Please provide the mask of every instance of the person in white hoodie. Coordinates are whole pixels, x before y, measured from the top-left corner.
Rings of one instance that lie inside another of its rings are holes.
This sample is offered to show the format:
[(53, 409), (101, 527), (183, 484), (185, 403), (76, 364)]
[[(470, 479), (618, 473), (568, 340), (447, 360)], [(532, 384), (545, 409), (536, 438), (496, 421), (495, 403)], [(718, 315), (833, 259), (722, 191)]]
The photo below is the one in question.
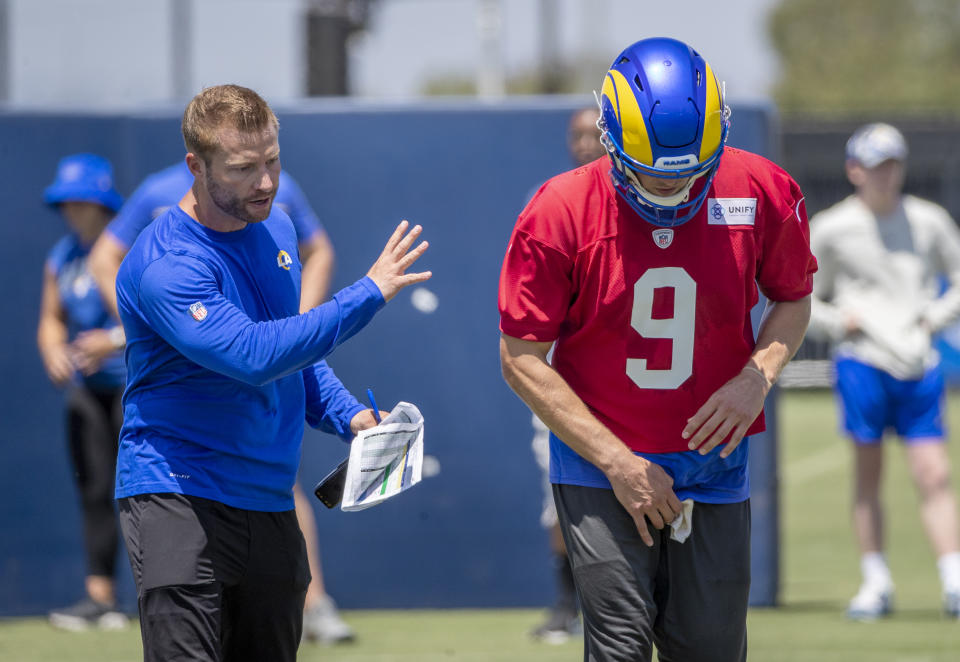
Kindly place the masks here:
[(958, 530), (957, 501), (951, 485), (943, 417), (945, 388), (931, 337), (960, 316), (960, 231), (946, 210), (931, 202), (903, 193), (907, 145), (902, 133), (889, 124), (875, 123), (858, 128), (846, 145), (846, 173), (856, 192), (811, 219), (811, 248), (820, 265), (815, 275), (810, 333), (833, 340), (836, 387), (846, 430), (855, 445), (853, 527), (861, 555), (863, 581), (846, 614), (854, 620), (873, 620), (892, 612), (894, 585), (885, 559), (884, 514), (880, 498), (883, 458), (882, 438), (890, 428), (904, 441), (907, 462), (919, 495), (921, 521), (935, 553), (943, 590), (943, 609), (949, 617), (960, 618), (960, 534)]

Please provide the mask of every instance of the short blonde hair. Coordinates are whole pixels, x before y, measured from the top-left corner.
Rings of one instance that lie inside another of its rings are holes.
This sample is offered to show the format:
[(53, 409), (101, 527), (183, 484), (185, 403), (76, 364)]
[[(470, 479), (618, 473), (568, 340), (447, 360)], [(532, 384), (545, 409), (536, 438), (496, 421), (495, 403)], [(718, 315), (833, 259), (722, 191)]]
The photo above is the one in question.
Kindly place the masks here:
[(265, 100), (253, 90), (237, 85), (228, 84), (206, 88), (191, 100), (184, 111), (181, 129), (186, 150), (197, 155), (207, 162), (219, 147), (217, 130), (226, 123), (242, 133), (256, 133), (264, 131), (271, 125), (276, 129), (280, 128), (278, 119)]

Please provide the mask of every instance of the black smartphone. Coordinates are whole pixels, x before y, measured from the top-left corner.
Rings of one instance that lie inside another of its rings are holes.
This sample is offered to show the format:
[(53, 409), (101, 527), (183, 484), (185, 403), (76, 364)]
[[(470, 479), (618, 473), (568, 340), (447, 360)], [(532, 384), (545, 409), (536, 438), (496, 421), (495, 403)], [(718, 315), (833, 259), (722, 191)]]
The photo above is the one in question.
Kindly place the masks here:
[(326, 507), (331, 509), (336, 507), (341, 501), (343, 494), (349, 458), (343, 460), (340, 464), (318, 483), (314, 489), (314, 494)]

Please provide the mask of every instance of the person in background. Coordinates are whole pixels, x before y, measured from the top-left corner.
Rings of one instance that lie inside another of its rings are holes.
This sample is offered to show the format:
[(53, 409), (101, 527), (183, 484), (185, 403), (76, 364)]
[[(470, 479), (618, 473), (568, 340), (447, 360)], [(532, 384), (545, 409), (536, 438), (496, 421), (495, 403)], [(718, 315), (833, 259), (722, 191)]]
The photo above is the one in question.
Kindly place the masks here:
[(279, 122), (269, 105), (255, 91), (234, 84), (204, 88), (186, 107), (181, 124), (188, 166), (195, 182), (179, 202), (150, 223), (131, 248), (117, 275), (117, 305), (126, 334), (127, 377), (115, 492), (138, 599), (145, 662), (175, 659), (294, 662), (301, 639), (304, 601), (310, 578), (304, 539), (294, 511), (293, 489), (300, 459), (304, 421), (347, 440), (377, 423), (377, 413), (357, 402), (323, 359), (364, 327), (403, 287), (430, 279), (431, 272), (405, 273), (427, 249), (426, 241), (413, 246), (422, 229), (401, 221), (367, 275), (334, 295), (331, 300), (299, 315), (301, 274), (295, 229), (287, 214), (273, 205), (280, 177)]
[[(885, 556), (885, 520), (880, 498), (883, 463), (883, 435), (890, 428), (903, 440), (908, 466), (919, 495), (921, 521), (935, 553), (941, 581), (943, 610), (950, 618), (960, 618), (960, 535), (943, 419), (944, 381), (931, 338), (960, 315), (960, 232), (946, 210), (936, 204), (903, 193), (907, 144), (901, 132), (889, 124), (875, 123), (858, 128), (846, 144), (846, 173), (855, 193), (811, 219), (811, 245), (821, 267), (814, 280), (811, 332), (833, 341), (836, 388), (845, 428), (854, 445), (853, 527), (861, 556), (862, 586), (850, 602), (846, 615), (855, 620), (873, 620), (892, 612), (894, 586)], [(942, 278), (949, 283), (945, 293), (939, 294)]]
[[(730, 121), (720, 81), (698, 51), (675, 39), (651, 38), (634, 43), (619, 53), (604, 78), (600, 94), (602, 140), (609, 157), (551, 178), (519, 215), (504, 258), (499, 291), (501, 368), (506, 381), (550, 430), (550, 473), (554, 498), (583, 616), (584, 660), (649, 662), (656, 648), (660, 659), (690, 662), (743, 662), (747, 655), (746, 623), (750, 578), (749, 436), (764, 429), (763, 400), (802, 341), (808, 320), (815, 258), (810, 254), (803, 194), (787, 172), (758, 155), (725, 146)], [(769, 302), (755, 337), (750, 312), (759, 299), (758, 286)]]
[[(185, 160), (146, 177), (94, 245), (90, 257), (90, 269), (110, 310), (116, 315), (115, 281), (121, 262), (140, 233), (157, 217), (178, 202), (194, 182)], [(290, 216), (297, 234), (300, 258), (304, 265), (300, 311), (304, 312), (322, 303), (328, 292), (334, 264), (334, 250), (329, 238), (298, 184), (288, 173), (282, 170), (275, 204)], [(312, 578), (305, 601), (304, 636), (306, 640), (326, 644), (350, 642), (355, 639), (355, 632), (341, 617), (332, 598), (325, 590), (313, 508), (298, 482), (294, 489), (297, 517), (306, 540)]]
[(53, 626), (74, 631), (91, 628), (114, 629), (127, 626), (127, 617), (116, 608), (115, 576), (119, 531), (113, 496), (113, 486), (122, 413), (120, 404), (125, 379), (122, 332), (114, 317), (108, 313), (86, 265), (90, 248), (123, 202), (114, 186), (112, 165), (101, 156), (83, 153), (62, 158), (53, 181), (44, 191), (44, 201), (58, 210), (70, 230), (49, 252), (44, 269), (40, 316), (37, 335), (38, 346), (47, 375), (56, 386), (66, 388), (66, 427), (71, 462), (80, 498), (87, 569), (85, 581), (86, 597), (75, 605), (50, 612), (49, 619)]
[[(573, 577), (558, 520), (549, 475), (549, 429), (534, 415), (532, 419), (534, 430), (532, 448), (543, 478), (544, 497), (540, 520), (541, 525), (548, 530), (555, 587), (555, 602), (551, 607), (544, 622), (533, 629), (530, 635), (547, 643), (564, 643), (572, 635), (581, 635), (582, 631)], [(575, 167), (581, 167), (607, 154), (600, 141), (601, 134), (597, 125), (599, 110), (595, 104), (575, 110), (571, 115), (567, 133), (567, 143), (571, 159)]]
[(606, 151), (600, 141), (601, 132), (598, 126), (600, 111), (596, 105), (590, 105), (574, 111), (571, 116), (567, 134), (567, 143), (570, 155), (575, 167), (585, 166), (589, 163), (606, 155)]

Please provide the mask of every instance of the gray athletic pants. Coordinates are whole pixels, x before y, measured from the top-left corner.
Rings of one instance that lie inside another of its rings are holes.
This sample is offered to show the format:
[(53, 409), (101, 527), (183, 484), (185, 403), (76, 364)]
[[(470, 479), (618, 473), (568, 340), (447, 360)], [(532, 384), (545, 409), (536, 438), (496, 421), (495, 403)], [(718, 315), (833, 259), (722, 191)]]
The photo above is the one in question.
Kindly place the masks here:
[(660, 662), (745, 662), (747, 649), (746, 622), (750, 576), (750, 500), (732, 504), (695, 503), (692, 535), (682, 544), (669, 539), (670, 527), (658, 531), (650, 526), (654, 547), (647, 547), (640, 538), (634, 522), (616, 498), (612, 490), (568, 485), (553, 485), (555, 501), (582, 608), (584, 623), (584, 660), (588, 662), (650, 662), (655, 645)]

